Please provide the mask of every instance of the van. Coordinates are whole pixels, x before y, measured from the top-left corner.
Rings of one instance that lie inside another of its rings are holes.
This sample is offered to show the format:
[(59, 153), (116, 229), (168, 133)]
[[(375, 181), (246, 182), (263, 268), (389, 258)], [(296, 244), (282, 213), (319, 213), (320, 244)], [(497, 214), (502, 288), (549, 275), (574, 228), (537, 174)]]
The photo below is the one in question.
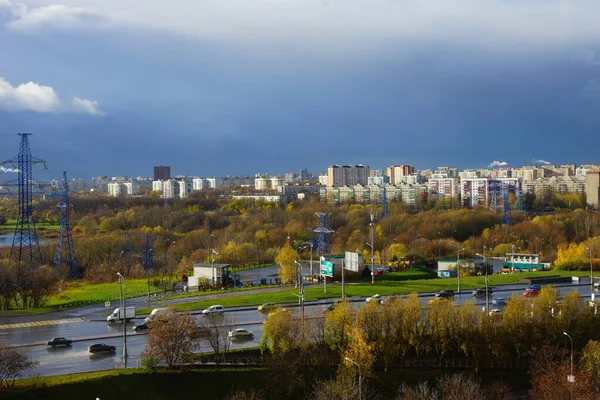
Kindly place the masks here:
[(151, 311), (151, 313), (144, 319), (145, 323), (147, 323), (159, 313), (169, 310), (169, 308), (156, 308)]
[(107, 317), (107, 321), (108, 323), (112, 323), (116, 321), (127, 320), (135, 318), (136, 314), (136, 310), (135, 307), (126, 307), (125, 310), (119, 307), (114, 310), (112, 314)]

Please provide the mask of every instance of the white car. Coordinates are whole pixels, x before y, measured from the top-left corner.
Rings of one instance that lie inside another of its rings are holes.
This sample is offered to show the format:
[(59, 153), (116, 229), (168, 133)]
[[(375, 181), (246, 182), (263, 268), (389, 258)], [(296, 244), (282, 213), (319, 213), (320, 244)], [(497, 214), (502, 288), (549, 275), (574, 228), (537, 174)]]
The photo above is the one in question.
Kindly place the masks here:
[(218, 314), (223, 314), (224, 312), (224, 307), (221, 305), (213, 305), (203, 310), (202, 313), (203, 315)]
[(502, 311), (499, 309), (491, 309), (488, 313), (489, 315), (500, 314)]
[(230, 339), (234, 340), (235, 339), (252, 339), (254, 336), (253, 332), (249, 330), (245, 329), (235, 329), (231, 331), (230, 331), (228, 335)]
[(378, 295), (380, 294), (374, 294), (376, 295), (367, 298), (366, 301), (368, 303), (372, 301), (375, 301), (380, 303), (382, 300), (382, 296)]

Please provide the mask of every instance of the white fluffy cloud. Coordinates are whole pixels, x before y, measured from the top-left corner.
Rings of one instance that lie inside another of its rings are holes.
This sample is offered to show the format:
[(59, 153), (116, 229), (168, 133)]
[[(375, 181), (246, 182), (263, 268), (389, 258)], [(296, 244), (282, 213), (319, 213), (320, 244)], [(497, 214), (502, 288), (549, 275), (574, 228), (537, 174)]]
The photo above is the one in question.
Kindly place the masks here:
[(73, 97), (72, 103), (74, 110), (78, 110), (79, 112), (96, 115), (101, 115), (104, 113), (100, 109), (97, 101), (95, 101)]
[(96, 101), (87, 100), (75, 97), (70, 105), (66, 105), (62, 102), (53, 88), (49, 86), (44, 86), (33, 82), (29, 82), (15, 86), (0, 76), (0, 109), (8, 111), (33, 111), (45, 113), (60, 112), (80, 112), (90, 114), (102, 114)]
[(509, 165), (507, 162), (503, 161), (498, 161), (496, 160), (494, 161), (488, 165), (488, 168), (497, 168), (508, 167)]
[(550, 1), (528, 0), (513, 1), (499, 0), (180, 0), (173, 2), (154, 0), (107, 0), (91, 2), (87, 0), (61, 0), (59, 6), (55, 0), (0, 0), (14, 8), (20, 10), (8, 24), (10, 30), (33, 31), (42, 28), (84, 28), (116, 25), (141, 26), (151, 29), (163, 29), (182, 34), (191, 34), (206, 38), (241, 41), (255, 40), (261, 41), (305, 42), (313, 46), (327, 44), (338, 45), (345, 40), (352, 42), (368, 42), (374, 39), (385, 40), (404, 40), (408, 43), (415, 43), (421, 40), (435, 40), (492, 46), (510, 45), (512, 49), (534, 44), (540, 48), (569, 45), (575, 42), (597, 41), (600, 36), (600, 24), (596, 23), (600, 11), (600, 2), (596, 0), (554, 0)]

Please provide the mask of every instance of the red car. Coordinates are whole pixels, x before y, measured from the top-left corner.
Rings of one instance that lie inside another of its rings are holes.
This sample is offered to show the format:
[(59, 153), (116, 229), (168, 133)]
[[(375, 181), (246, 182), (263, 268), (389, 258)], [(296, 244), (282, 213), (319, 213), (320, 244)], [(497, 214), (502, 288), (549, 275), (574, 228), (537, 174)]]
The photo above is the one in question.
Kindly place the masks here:
[(527, 297), (533, 297), (539, 295), (540, 292), (541, 291), (536, 288), (527, 288), (523, 293), (524, 296)]

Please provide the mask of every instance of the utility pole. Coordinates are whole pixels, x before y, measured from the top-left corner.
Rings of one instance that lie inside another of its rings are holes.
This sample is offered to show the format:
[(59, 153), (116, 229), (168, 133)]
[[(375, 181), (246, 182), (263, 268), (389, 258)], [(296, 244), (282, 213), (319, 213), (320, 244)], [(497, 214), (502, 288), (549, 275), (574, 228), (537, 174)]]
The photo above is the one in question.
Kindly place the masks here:
[(127, 333), (126, 328), (127, 322), (126, 315), (127, 317), (126, 310), (126, 300), (122, 290), (123, 286), (124, 279), (125, 279), (121, 273), (116, 273), (119, 277), (119, 289), (121, 302), (122, 306), (121, 310), (123, 313), (123, 357), (124, 367), (126, 367), (127, 359), (128, 356), (127, 351)]
[(371, 278), (372, 278), (371, 282), (373, 285), (374, 281), (374, 216), (372, 211), (370, 215), (371, 221), (370, 225), (371, 229)]
[(457, 269), (458, 285), (458, 289), (457, 291), (460, 296), (461, 291), (460, 284), (460, 252), (465, 250), (464, 248), (457, 250)]
[(483, 247), (484, 257), (485, 279), (486, 295), (486, 314), (490, 315), (489, 314), (489, 298), (488, 279), (488, 268), (486, 260), (486, 246)]

